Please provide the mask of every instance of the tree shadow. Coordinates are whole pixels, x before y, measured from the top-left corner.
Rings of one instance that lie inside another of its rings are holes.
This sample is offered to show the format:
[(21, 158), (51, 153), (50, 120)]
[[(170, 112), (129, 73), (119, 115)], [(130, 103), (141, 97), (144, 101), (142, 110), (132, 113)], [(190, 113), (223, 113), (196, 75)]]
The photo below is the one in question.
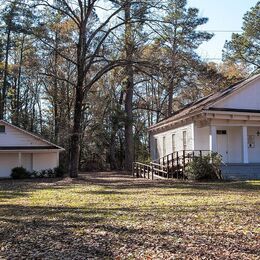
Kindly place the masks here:
[[(143, 254), (142, 260), (145, 252), (149, 257), (149, 252), (155, 254), (162, 255), (164, 259), (168, 259), (168, 257), (179, 256), (187, 257), (188, 255), (212, 258), (216, 254), (220, 257), (223, 251), (226, 250), (226, 240), (229, 244), (229, 250), (243, 254), (246, 250), (248, 255), (257, 255), (257, 247), (251, 244), (255, 237), (249, 239), (245, 235), (237, 233), (226, 234), (224, 235), (213, 230), (201, 229), (195, 227), (191, 229), (187, 224), (183, 226), (171, 225), (167, 228), (164, 227), (165, 221), (165, 211), (170, 216), (177, 213), (184, 217), (186, 213), (193, 214), (201, 210), (193, 207), (180, 208), (176, 207), (168, 208), (165, 206), (153, 208), (122, 207), (116, 208), (105, 208), (99, 207), (95, 209), (88, 207), (76, 208), (70, 207), (24, 206), (7, 204), (9, 205), (0, 205), (0, 232), (1, 230), (0, 243), (1, 247), (0, 258), (15, 259), (27, 258), (28, 259), (114, 259), (119, 256), (127, 258)], [(141, 225), (132, 225), (122, 222), (117, 222), (115, 218), (106, 216), (114, 216), (117, 211), (126, 216), (135, 213)], [(158, 221), (158, 227), (148, 221), (152, 218)], [(219, 212), (219, 208), (217, 208), (213, 205), (210, 210)], [(209, 250), (210, 247), (214, 247), (214, 250)], [(202, 243), (204, 249), (200, 248)], [(194, 248), (190, 253), (190, 248)]]
[[(33, 207), (14, 205), (0, 205), (1, 214), (0, 218), (1, 228), (0, 242), (5, 246), (0, 255), (9, 259), (27, 257), (30, 259), (63, 259), (67, 257), (67, 259), (79, 259), (95, 257), (108, 257), (112, 256), (109, 243), (103, 239), (101, 235), (95, 233), (95, 237), (89, 240), (79, 236), (76, 231), (85, 228), (90, 228), (93, 223), (98, 224), (104, 218), (95, 216), (94, 212), (88, 214), (84, 209), (65, 207), (41, 207), (37, 206)], [(101, 247), (97, 241), (101, 240), (103, 244)]]
[[(188, 255), (195, 259), (199, 257), (210, 259), (221, 257), (222, 252), (226, 250), (226, 243), (229, 242), (229, 250), (242, 255), (245, 251), (249, 256), (257, 254), (255, 234), (248, 238), (244, 233), (228, 233), (224, 235), (213, 229), (207, 229), (207, 226), (197, 226), (195, 215), (197, 214), (214, 216), (219, 215), (235, 216), (241, 214), (247, 216), (254, 216), (258, 214), (257, 208), (246, 207), (252, 205), (243, 201), (243, 207), (238, 203), (212, 203), (208, 206), (204, 203), (197, 205), (183, 205), (175, 204), (158, 205), (150, 203), (141, 206), (137, 203), (129, 206), (107, 206), (96, 204), (92, 208), (91, 203), (80, 208), (63, 206), (24, 206), (15, 204), (15, 198), (29, 197), (33, 191), (40, 189), (68, 189), (79, 186), (83, 188), (82, 192), (76, 189), (76, 193), (108, 196), (113, 195), (128, 197), (126, 195), (139, 192), (145, 194), (150, 189), (156, 189), (154, 196), (189, 196), (198, 197), (205, 196), (205, 192), (211, 191), (206, 196), (220, 195), (224, 191), (247, 192), (251, 193), (260, 190), (247, 182), (195, 182), (166, 180), (152, 181), (144, 179), (135, 179), (126, 174), (110, 173), (89, 173), (81, 175), (79, 179), (40, 179), (21, 181), (4, 180), (0, 182), (0, 201), (4, 202), (0, 207), (0, 258), (16, 259), (114, 259), (119, 256), (126, 258), (149, 258), (150, 253), (158, 255), (158, 259), (184, 258)], [(100, 188), (97, 190), (83, 190), (86, 185), (93, 185)], [(174, 225), (176, 220), (182, 225)], [(123, 219), (129, 217), (129, 222)], [(203, 251), (200, 244), (204, 244)]]

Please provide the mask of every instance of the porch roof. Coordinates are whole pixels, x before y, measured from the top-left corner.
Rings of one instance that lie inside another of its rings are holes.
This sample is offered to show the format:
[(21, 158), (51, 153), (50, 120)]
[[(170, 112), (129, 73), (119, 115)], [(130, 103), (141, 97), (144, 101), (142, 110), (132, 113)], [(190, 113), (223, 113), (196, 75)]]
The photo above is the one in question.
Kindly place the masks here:
[(216, 93), (211, 94), (198, 100), (187, 105), (181, 109), (177, 111), (171, 116), (162, 120), (156, 124), (151, 126), (149, 129), (149, 131), (157, 130), (165, 125), (174, 124), (179, 121), (186, 120), (195, 116), (206, 113), (215, 111), (224, 112), (232, 112), (237, 113), (237, 112), (245, 114), (248, 113), (256, 114), (260, 114), (260, 110), (238, 109), (234, 108), (230, 109), (222, 108), (216, 108), (212, 107), (216, 102), (232, 94), (242, 88), (249, 83), (256, 80), (256, 79), (260, 79), (260, 74), (257, 75), (241, 81), (231, 86)]

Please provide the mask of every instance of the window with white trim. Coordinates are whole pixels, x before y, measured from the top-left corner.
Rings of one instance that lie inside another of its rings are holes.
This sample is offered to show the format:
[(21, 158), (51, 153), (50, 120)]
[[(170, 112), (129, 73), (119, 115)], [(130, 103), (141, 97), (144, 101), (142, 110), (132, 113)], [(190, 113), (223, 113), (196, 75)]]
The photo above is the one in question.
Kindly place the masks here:
[(187, 148), (187, 131), (183, 131), (183, 150), (186, 150)]
[(176, 150), (176, 142), (175, 137), (176, 139), (175, 134), (172, 134), (172, 152), (174, 153)]
[(159, 140), (155, 139), (155, 159), (159, 158), (158, 157), (158, 141)]
[(163, 140), (163, 156), (167, 155), (166, 154), (166, 138), (164, 135)]
[(0, 133), (5, 133), (5, 125), (0, 125)]

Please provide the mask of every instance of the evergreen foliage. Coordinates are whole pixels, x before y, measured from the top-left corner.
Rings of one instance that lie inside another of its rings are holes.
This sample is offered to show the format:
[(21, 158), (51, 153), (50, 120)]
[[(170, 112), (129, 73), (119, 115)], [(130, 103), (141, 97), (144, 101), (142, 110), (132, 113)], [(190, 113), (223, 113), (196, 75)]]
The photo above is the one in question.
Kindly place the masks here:
[(226, 42), (224, 51), (223, 52), (223, 57), (225, 60), (229, 60), (236, 63), (244, 63), (251, 67), (251, 70), (255, 73), (260, 73), (260, 13), (260, 1), (258, 1), (256, 5), (249, 11), (244, 15), (243, 20), (244, 20), (242, 30), (244, 31), (240, 34), (233, 32), (231, 41)]

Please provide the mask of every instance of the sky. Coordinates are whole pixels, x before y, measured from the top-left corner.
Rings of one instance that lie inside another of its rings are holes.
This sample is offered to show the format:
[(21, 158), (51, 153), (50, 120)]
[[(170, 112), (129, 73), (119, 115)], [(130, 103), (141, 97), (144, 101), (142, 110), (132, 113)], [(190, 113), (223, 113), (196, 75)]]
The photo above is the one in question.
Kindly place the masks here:
[[(210, 18), (209, 19), (208, 23), (198, 28), (204, 30), (229, 31), (240, 32), (242, 27), (243, 19), (244, 14), (249, 11), (251, 7), (255, 6), (258, 0), (188, 0), (188, 7), (197, 7), (200, 11), (200, 16), (206, 17)], [(215, 32), (215, 36), (208, 42), (203, 44), (199, 47), (198, 52), (202, 57), (202, 58), (217, 62), (221, 61), (222, 51), (225, 41), (231, 39), (232, 32)]]

